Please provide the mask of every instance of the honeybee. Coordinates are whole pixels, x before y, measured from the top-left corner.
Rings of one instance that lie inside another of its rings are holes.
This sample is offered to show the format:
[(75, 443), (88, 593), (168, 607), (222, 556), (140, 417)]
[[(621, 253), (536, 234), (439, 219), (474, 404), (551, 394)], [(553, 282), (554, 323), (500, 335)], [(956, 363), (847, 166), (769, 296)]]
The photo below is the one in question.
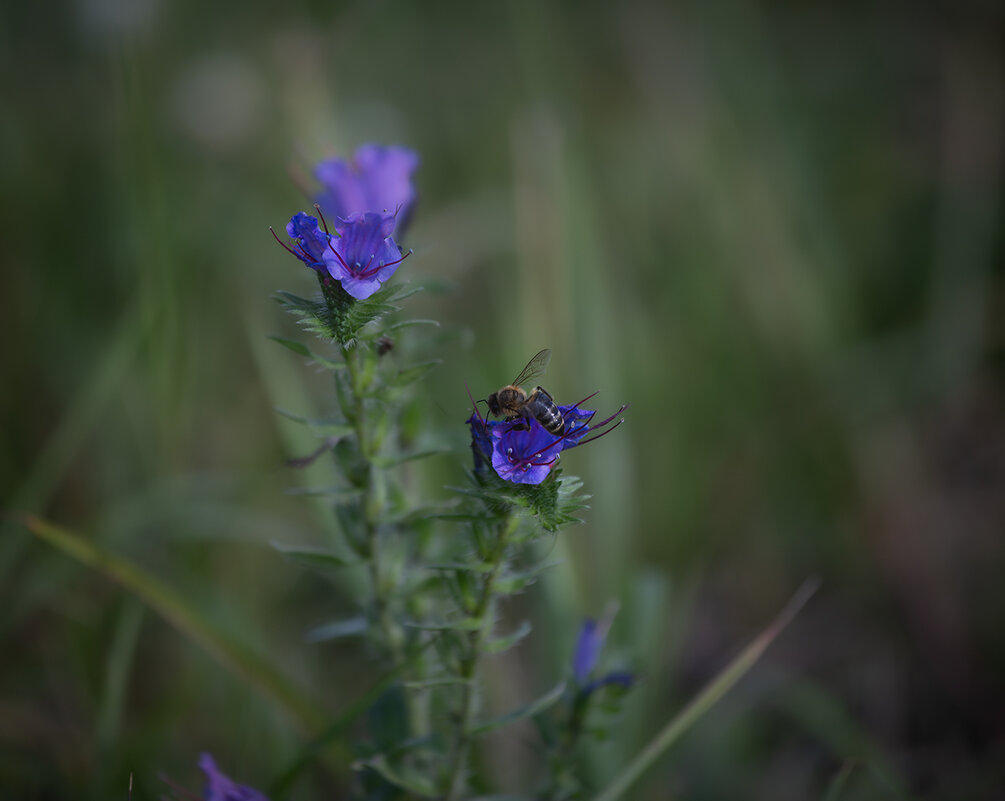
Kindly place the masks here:
[(529, 395), (521, 386), (543, 375), (551, 358), (551, 349), (544, 349), (533, 357), (512, 383), (489, 395), (486, 401), (492, 415), (502, 415), (509, 421), (522, 417), (529, 419), (535, 419), (550, 433), (558, 437), (563, 433), (565, 425), (563, 417), (555, 402), (547, 391), (538, 385)]

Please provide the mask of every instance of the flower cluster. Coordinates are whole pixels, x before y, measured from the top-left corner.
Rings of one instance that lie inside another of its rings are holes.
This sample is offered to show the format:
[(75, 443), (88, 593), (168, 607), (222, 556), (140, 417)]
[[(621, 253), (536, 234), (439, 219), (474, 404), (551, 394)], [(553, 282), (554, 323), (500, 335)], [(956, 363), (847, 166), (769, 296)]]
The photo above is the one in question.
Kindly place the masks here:
[[(415, 192), (410, 176), (418, 165), (418, 155), (404, 148), (367, 144), (358, 149), (352, 161), (331, 159), (321, 163), (315, 173), (325, 188), (316, 205), (320, 219), (302, 212), (295, 214), (285, 228), (293, 246), (279, 243), (311, 268), (337, 282), (354, 299), (363, 300), (374, 294), (395, 272), (408, 253), (403, 253), (392, 237), (396, 230), (400, 233), (415, 200)], [(325, 209), (332, 216), (334, 232), (330, 231), (323, 215)]]
[(506, 421), (492, 421), (482, 417), (476, 409), (467, 421), (471, 431), (476, 473), (483, 472), (489, 464), (501, 479), (520, 484), (541, 484), (558, 462), (561, 452), (591, 442), (615, 429), (622, 421), (609, 425), (626, 407), (622, 406), (616, 413), (597, 423), (592, 422), (597, 413), (579, 408), (588, 398), (570, 406), (557, 406), (564, 420), (563, 432), (557, 435), (550, 433), (535, 418), (522, 418)]

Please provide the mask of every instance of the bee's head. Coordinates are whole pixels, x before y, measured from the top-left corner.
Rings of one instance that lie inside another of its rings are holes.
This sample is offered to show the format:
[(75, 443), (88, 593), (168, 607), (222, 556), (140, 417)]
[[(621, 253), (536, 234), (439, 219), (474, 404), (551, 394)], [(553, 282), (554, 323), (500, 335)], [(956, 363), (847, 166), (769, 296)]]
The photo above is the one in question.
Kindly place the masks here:
[(490, 413), (497, 416), (501, 413), (501, 408), (498, 396), (498, 393), (491, 393), (485, 401), (487, 403)]

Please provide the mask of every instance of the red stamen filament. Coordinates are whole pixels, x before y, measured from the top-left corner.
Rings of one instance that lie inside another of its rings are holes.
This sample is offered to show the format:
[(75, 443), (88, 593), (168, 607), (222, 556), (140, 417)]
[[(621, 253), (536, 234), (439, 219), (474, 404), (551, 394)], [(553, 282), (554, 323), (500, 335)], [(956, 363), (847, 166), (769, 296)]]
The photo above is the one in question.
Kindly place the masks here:
[(330, 237), (331, 235), (328, 228), (327, 224), (322, 211), (319, 204), (315, 203), (314, 208), (317, 212), (321, 222), (324, 232)]
[(595, 391), (595, 392), (589, 395), (585, 398), (578, 402), (574, 404), (571, 408), (578, 408), (582, 404), (589, 400), (598, 394), (599, 394), (599, 391)]
[(392, 266), (401, 263), (407, 257), (412, 254), (412, 250), (409, 251), (396, 260), (391, 262), (381, 262), (371, 270), (370, 265), (372, 263), (374, 257), (373, 254), (366, 268), (355, 277), (365, 279), (370, 277), (386, 267)]
[(596, 440), (608, 434), (619, 426), (624, 422), (624, 417), (622, 419), (605, 431), (602, 432), (591, 438), (580, 441), (577, 446), (583, 445)]
[[(275, 232), (272, 226), (269, 226), (269, 230), (274, 238), (280, 246), (296, 257), (300, 258), (300, 256), (288, 246), (280, 240), (278, 236)], [(298, 241), (298, 245), (303, 252), (303, 247), (299, 245)]]

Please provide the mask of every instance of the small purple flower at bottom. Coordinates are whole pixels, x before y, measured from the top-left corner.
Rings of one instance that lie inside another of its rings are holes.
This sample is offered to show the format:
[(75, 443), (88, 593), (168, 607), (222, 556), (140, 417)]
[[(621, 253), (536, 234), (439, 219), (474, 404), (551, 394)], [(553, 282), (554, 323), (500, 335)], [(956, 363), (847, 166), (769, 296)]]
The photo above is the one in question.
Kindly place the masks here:
[(587, 618), (583, 624), (577, 642), (573, 662), (573, 674), (581, 696), (586, 697), (603, 686), (615, 685), (627, 689), (634, 685), (635, 676), (627, 671), (611, 671), (591, 681), (591, 677), (595, 670), (611, 623), (611, 615), (607, 615), (600, 622)]
[(369, 212), (388, 212), (394, 217), (399, 229), (405, 225), (416, 197), (416, 192), (411, 179), (412, 174), (419, 165), (418, 155), (412, 150), (402, 147), (369, 143), (358, 147), (351, 160), (332, 158), (321, 162), (315, 169), (315, 175), (325, 189), (316, 199), (323, 210), (332, 217), (346, 218), (351, 215)]
[(237, 784), (218, 769), (214, 760), (210, 754), (204, 752), (199, 758), (199, 766), (206, 776), (206, 784), (204, 792), (204, 801), (268, 801), (265, 795), (251, 787)]
[(573, 673), (576, 680), (579, 684), (584, 684), (596, 665), (606, 637), (606, 630), (602, 630), (594, 619), (586, 619), (583, 623), (577, 643), (573, 661)]
[[(476, 414), (469, 418), (476, 456), (476, 473), (481, 466), (478, 459), (480, 453), (502, 479), (518, 484), (541, 484), (558, 462), (560, 452), (585, 444), (615, 429), (622, 421), (609, 425), (627, 407), (623, 406), (614, 414), (595, 425), (591, 425), (596, 412), (578, 408), (587, 399), (571, 406), (558, 406), (565, 423), (562, 434), (556, 435), (549, 432), (535, 419), (522, 418), (510, 421), (489, 421)], [(584, 439), (589, 432), (595, 435)]]

